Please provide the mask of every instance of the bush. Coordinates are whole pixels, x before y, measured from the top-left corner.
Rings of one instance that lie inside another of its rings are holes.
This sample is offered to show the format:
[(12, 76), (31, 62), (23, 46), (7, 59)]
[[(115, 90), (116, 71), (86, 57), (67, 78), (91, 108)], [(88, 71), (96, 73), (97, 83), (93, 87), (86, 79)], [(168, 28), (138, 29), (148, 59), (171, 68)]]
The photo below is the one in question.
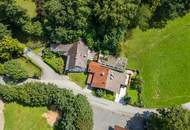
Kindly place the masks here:
[(132, 77), (130, 86), (132, 90), (133, 89), (137, 89), (139, 85), (140, 87), (143, 83), (143, 79), (138, 75), (137, 75), (133, 77)]
[(44, 62), (45, 62), (53, 69), (58, 73), (61, 74), (63, 74), (64, 70), (64, 61), (62, 57), (63, 56), (58, 55), (60, 54), (54, 53), (46, 49), (47, 50), (43, 51), (43, 58)]
[(102, 89), (94, 89), (93, 91), (93, 95), (95, 95), (95, 96), (103, 98), (109, 100), (114, 101), (115, 100), (115, 96), (113, 92)]
[(124, 96), (125, 105), (126, 104), (131, 104), (132, 100), (133, 99), (129, 96)]
[(102, 89), (96, 89), (95, 92), (96, 96), (99, 97), (103, 97), (105, 95), (105, 91)]
[(20, 63), (15, 60), (13, 60), (6, 62), (4, 65), (4, 70), (6, 75), (15, 81), (23, 80), (24, 79), (28, 78), (28, 76), (27, 71), (22, 68)]
[(35, 107), (44, 106), (48, 106), (52, 105), (56, 107), (57, 110), (61, 112), (61, 117), (58, 121), (58, 122), (55, 126), (55, 130), (92, 130), (93, 126), (93, 115), (92, 110), (89, 103), (88, 104), (87, 98), (81, 95), (76, 96), (69, 90), (57, 88), (57, 86), (51, 84), (35, 83), (29, 83), (19, 86), (5, 86), (1, 85), (0, 88), (0, 98), (1, 98), (6, 102), (15, 102), (28, 106), (37, 106)]
[(144, 104), (142, 96), (139, 94), (138, 95), (137, 102), (135, 102), (135, 105), (139, 107), (144, 107)]

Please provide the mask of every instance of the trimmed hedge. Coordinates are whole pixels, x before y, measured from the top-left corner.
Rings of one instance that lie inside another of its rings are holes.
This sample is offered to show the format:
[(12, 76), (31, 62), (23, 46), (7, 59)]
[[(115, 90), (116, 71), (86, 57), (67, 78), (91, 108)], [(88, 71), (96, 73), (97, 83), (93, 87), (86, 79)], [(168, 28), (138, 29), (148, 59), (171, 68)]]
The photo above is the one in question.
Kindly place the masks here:
[(91, 108), (90, 105), (85, 97), (81, 95), (77, 95), (75, 96), (72, 91), (64, 89), (57, 88), (57, 86), (51, 84), (35, 83), (28, 83), (20, 86), (7, 86), (1, 85), (0, 88), (0, 98), (1, 98), (6, 102), (16, 102), (21, 104), (24, 105), (33, 107), (34, 106), (51, 106), (51, 105), (55, 106), (57, 110), (61, 112), (61, 117), (58, 121), (58, 122), (55, 126), (55, 130), (92, 130), (93, 126), (93, 113)]

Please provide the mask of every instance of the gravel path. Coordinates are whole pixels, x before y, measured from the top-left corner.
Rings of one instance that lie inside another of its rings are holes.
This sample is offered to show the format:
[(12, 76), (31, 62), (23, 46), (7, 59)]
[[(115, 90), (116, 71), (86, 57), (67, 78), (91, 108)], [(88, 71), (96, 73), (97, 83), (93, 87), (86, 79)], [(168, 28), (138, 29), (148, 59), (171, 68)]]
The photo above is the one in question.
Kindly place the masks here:
[(0, 100), (0, 130), (4, 130), (4, 116), (3, 111), (4, 107), (4, 103)]

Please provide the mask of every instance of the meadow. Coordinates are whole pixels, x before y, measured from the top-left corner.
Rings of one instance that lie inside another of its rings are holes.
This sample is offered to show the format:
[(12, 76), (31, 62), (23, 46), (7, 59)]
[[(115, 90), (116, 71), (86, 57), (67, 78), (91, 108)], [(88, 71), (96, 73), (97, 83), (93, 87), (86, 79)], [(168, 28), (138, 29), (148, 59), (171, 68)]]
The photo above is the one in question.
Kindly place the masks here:
[(190, 14), (188, 14), (181, 18), (176, 19), (172, 21), (169, 21), (166, 27), (162, 29), (151, 29), (147, 31), (143, 32), (138, 28), (134, 30), (131, 38), (127, 42), (122, 44), (122, 55), (127, 56), (129, 65), (128, 68), (133, 69), (138, 69), (144, 81), (143, 88), (143, 98), (145, 107), (157, 107), (155, 108), (177, 105), (188, 102), (190, 101)]

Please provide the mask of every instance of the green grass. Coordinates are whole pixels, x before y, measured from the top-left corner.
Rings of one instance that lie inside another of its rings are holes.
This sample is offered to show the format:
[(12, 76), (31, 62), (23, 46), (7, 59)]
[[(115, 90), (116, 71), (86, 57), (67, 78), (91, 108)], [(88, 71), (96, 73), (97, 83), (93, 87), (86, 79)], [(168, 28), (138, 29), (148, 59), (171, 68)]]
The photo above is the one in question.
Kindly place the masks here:
[(127, 92), (128, 96), (130, 96), (132, 100), (131, 104), (135, 104), (133, 103), (137, 102), (137, 97), (138, 99), (137, 92), (137, 91), (133, 89), (128, 88)]
[(38, 48), (33, 49), (34, 53), (39, 54), (41, 53), (44, 48), (42, 47)]
[(21, 65), (27, 72), (29, 77), (31, 78), (35, 76), (35, 75), (39, 75), (40, 76), (41, 75), (41, 71), (40, 68), (35, 65), (30, 61), (23, 57), (20, 58), (16, 60), (21, 64)]
[(46, 119), (42, 117), (42, 114), (48, 111), (47, 108), (43, 107), (26, 107), (19, 105), (15, 103), (10, 103), (12, 104), (7, 104), (6, 103), (4, 112), (5, 118), (5, 126), (4, 130), (53, 130), (53, 128), (52, 128), (47, 124)]
[(36, 6), (33, 0), (16, 0), (17, 5), (18, 5), (27, 10), (27, 14), (31, 17), (35, 17), (36, 15)]
[(87, 74), (83, 73), (69, 73), (68, 75), (71, 80), (83, 88), (87, 87), (86, 86)]
[(144, 80), (143, 99), (146, 107), (163, 107), (177, 105), (190, 101), (190, 13), (182, 18), (179, 18), (173, 21), (169, 21), (167, 26), (163, 29), (152, 29), (145, 32), (140, 31), (139, 29), (135, 29), (131, 38), (127, 43), (123, 44), (123, 54), (128, 57), (129, 68), (134, 69), (139, 69), (142, 76)]

